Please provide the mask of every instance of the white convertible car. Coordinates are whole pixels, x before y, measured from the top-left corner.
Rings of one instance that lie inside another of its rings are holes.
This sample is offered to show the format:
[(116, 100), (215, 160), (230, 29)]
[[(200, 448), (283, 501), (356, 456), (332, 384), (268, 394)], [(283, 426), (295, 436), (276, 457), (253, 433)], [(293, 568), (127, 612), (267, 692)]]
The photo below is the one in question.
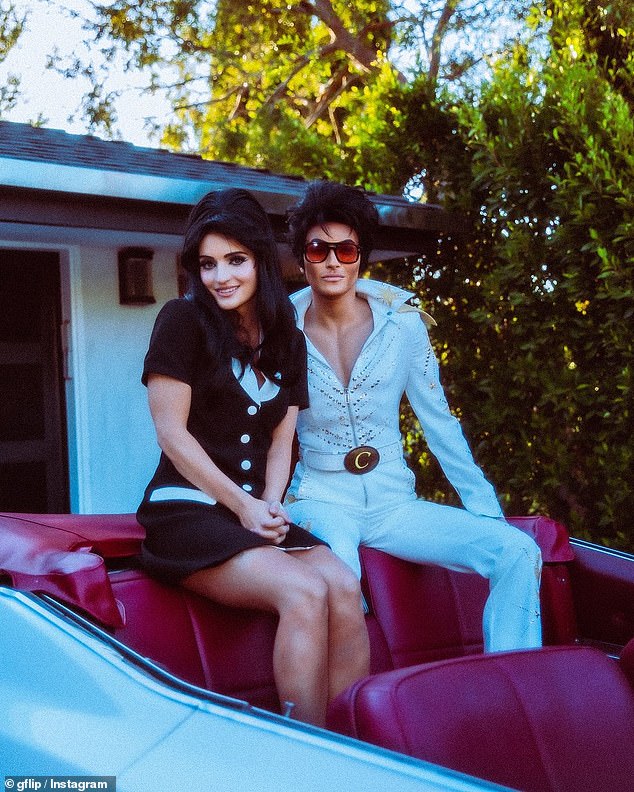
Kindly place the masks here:
[(540, 516), (510, 520), (537, 538), (545, 561), (542, 591), (544, 649), (483, 655), (480, 622), (487, 584), (478, 577), (404, 563), (374, 550), (362, 550), (368, 628), (372, 647), (372, 674), (345, 691), (330, 707), (328, 730), (305, 726), (280, 711), (273, 683), (271, 650), (276, 621), (270, 614), (221, 607), (179, 588), (165, 586), (147, 577), (135, 562), (143, 532), (132, 515), (59, 515), (0, 514), (0, 766), (7, 788), (36, 789), (34, 779), (115, 777), (118, 792), (160, 792), (170, 790), (328, 792), (334, 790), (471, 792), (507, 788), (528, 792), (631, 791), (634, 769), (634, 557), (570, 539), (562, 526)]

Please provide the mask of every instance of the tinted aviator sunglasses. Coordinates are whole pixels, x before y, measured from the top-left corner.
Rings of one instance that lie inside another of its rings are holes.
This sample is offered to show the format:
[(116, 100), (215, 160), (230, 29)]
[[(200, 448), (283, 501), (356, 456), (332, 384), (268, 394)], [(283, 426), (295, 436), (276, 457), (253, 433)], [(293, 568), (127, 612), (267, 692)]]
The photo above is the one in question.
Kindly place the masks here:
[(329, 254), (330, 250), (334, 250), (337, 260), (343, 264), (351, 264), (356, 263), (359, 258), (360, 252), (360, 246), (350, 240), (332, 243), (319, 239), (314, 239), (306, 243), (304, 250), (305, 259), (310, 263), (321, 263), (325, 261)]

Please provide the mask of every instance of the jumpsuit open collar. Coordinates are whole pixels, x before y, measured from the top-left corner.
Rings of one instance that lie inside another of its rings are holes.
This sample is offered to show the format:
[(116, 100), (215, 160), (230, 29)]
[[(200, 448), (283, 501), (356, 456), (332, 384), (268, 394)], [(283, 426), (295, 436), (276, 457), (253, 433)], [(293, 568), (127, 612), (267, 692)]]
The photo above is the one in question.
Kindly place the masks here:
[[(356, 294), (367, 299), (372, 311), (374, 322), (374, 329), (368, 341), (389, 321), (396, 321), (395, 313), (418, 312), (427, 326), (437, 325), (435, 321), (428, 313), (407, 303), (415, 294), (400, 288), (386, 283), (364, 278), (356, 281)], [(290, 296), (297, 313), (297, 326), (303, 331), (305, 315), (312, 301), (312, 289), (308, 286)]]

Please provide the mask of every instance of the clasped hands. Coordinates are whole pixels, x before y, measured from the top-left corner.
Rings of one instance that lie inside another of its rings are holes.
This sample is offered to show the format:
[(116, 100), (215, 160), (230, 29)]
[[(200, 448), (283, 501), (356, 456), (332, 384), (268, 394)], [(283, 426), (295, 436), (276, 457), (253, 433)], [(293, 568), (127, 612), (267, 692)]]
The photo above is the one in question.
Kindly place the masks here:
[(240, 522), (244, 527), (268, 540), (273, 544), (281, 544), (284, 540), (288, 531), (290, 520), (289, 516), (279, 500), (269, 501), (250, 497), (239, 513)]

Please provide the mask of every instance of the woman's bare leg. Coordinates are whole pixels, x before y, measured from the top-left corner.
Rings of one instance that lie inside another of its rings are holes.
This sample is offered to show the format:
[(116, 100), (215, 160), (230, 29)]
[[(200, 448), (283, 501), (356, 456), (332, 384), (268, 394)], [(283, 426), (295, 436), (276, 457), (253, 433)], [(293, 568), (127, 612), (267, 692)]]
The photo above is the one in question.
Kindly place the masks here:
[(240, 553), (219, 566), (200, 570), (182, 581), (185, 587), (220, 603), (236, 607), (253, 608), (276, 612), (280, 618), (275, 639), (273, 663), (277, 691), (281, 702), (292, 701), (295, 705), (292, 715), (300, 720), (318, 725), (324, 725), (328, 694), (328, 663), (329, 655), (328, 632), (328, 586), (318, 570), (275, 548), (255, 548)]
[(369, 639), (363, 611), (361, 592), (358, 579), (352, 569), (323, 545), (309, 550), (292, 554), (301, 562), (318, 570), (325, 580), (328, 586), (329, 631), (328, 637), (329, 647), (328, 654), (329, 662), (328, 701), (332, 699), (356, 680), (368, 675), (370, 660)]

